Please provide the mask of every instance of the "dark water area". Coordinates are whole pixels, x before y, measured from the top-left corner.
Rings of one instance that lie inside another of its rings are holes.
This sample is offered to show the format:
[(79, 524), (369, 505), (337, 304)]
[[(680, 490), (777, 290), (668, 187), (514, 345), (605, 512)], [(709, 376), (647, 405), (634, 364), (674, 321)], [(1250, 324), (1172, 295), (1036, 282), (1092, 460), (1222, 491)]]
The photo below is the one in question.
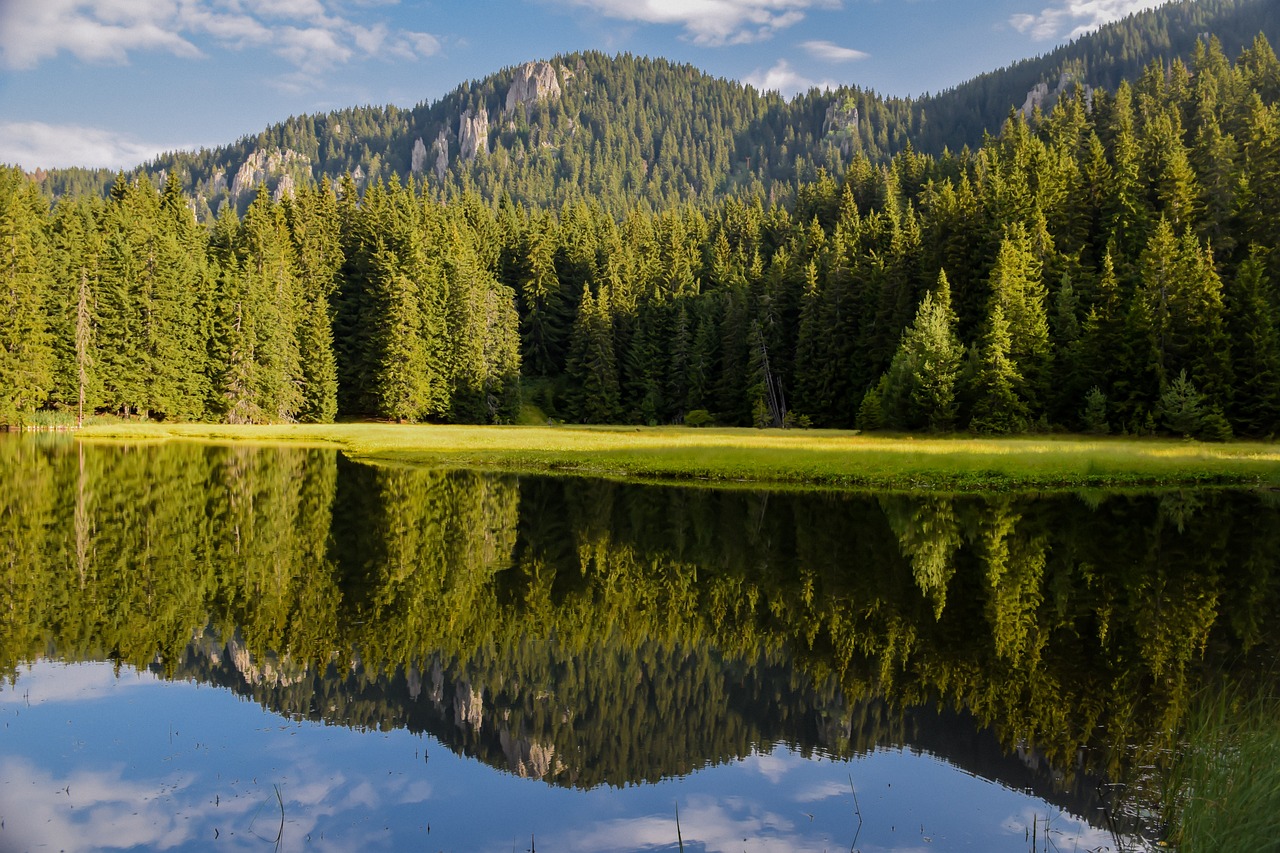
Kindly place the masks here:
[(697, 489), (359, 464), (329, 450), (176, 443), (100, 446), (58, 437), (0, 437), (0, 850), (65, 849), (784, 850), (1148, 850), (1158, 837), (1159, 775), (1177, 749), (1177, 727), (1200, 686), (1223, 677), (1244, 684), (1266, 678), (1276, 649), (1280, 502), (1270, 492), (1215, 490), (1152, 493), (961, 496)]

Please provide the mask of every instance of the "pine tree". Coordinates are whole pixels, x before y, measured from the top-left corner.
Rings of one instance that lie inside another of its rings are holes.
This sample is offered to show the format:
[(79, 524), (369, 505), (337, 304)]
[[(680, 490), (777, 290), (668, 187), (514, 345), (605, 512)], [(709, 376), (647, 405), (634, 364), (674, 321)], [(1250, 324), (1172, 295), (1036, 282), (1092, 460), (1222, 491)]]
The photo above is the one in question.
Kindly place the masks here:
[(53, 210), (51, 241), (54, 264), (54, 280), (48, 307), (49, 320), (56, 360), (55, 376), (49, 403), (65, 410), (74, 410), (80, 423), (86, 412), (92, 415), (101, 398), (101, 385), (97, 370), (96, 335), (97, 327), (96, 302), (99, 258), (101, 250), (95, 205), (90, 199), (61, 199)]
[(970, 427), (974, 432), (1002, 434), (1022, 431), (1028, 426), (1029, 408), (1017, 389), (1024, 384), (1011, 354), (1012, 345), (1009, 325), (1004, 318), (1003, 307), (996, 302), (992, 307), (981, 349), (981, 366), (977, 381), (974, 409)]
[(180, 420), (198, 419), (206, 415), (205, 404), (211, 393), (207, 356), (209, 339), (212, 331), (208, 321), (212, 314), (211, 293), (205, 250), (207, 236), (197, 223), (175, 172), (167, 178), (159, 203), (156, 247), (161, 274), (157, 275), (152, 299), (155, 328), (149, 343), (150, 361), (155, 367), (152, 405), (169, 417)]
[(956, 318), (951, 306), (950, 289), (945, 272), (940, 272), (936, 287), (925, 296), (910, 327), (904, 332), (902, 341), (887, 374), (888, 380), (880, 402), (884, 415), (891, 425), (906, 429), (927, 428), (934, 431), (954, 429), (957, 410), (956, 386), (964, 350), (955, 332)]
[(1041, 277), (1041, 265), (1033, 253), (1030, 237), (1022, 225), (1014, 224), (1008, 230), (1000, 246), (990, 277), (990, 297), (988, 317), (994, 316), (997, 306), (1003, 322), (1007, 324), (1008, 347), (1007, 356), (1012, 362), (1017, 379), (1015, 389), (1031, 418), (1038, 417), (1048, 399), (1052, 362), (1052, 352), (1046, 306), (1047, 296)]
[(253, 313), (254, 355), (257, 366), (253, 391), (255, 406), (265, 419), (275, 422), (288, 422), (296, 419), (303, 405), (301, 356), (298, 341), (302, 303), (297, 277), (293, 246), (288, 233), (282, 208), (271, 202), (268, 192), (263, 188), (249, 208), (237, 232), (238, 254), (241, 260), (244, 300), (243, 311)]
[(327, 178), (319, 188), (304, 187), (284, 199), (284, 211), (297, 262), (297, 275), (301, 299), (300, 324), (297, 332), (302, 380), (302, 402), (298, 415), (300, 422), (331, 423), (337, 415), (338, 382), (331, 302), (336, 291), (338, 270), (342, 267), (337, 196)]
[(1277, 308), (1266, 296), (1271, 291), (1266, 280), (1260, 251), (1255, 247), (1237, 272), (1226, 295), (1227, 324), (1233, 344), (1231, 348), (1233, 373), (1235, 378), (1234, 394), (1227, 412), (1241, 434), (1258, 437), (1273, 435), (1280, 431), (1280, 326), (1276, 314)]
[(44, 211), (46, 206), (34, 184), (18, 168), (0, 167), (0, 424), (16, 424), (42, 406), (53, 384), (54, 355), (50, 342), (44, 303), (51, 291), (49, 245)]
[(603, 289), (597, 299), (588, 286), (584, 287), (571, 337), (571, 348), (565, 374), (571, 385), (570, 403), (578, 421), (585, 423), (614, 423), (620, 418), (621, 411), (617, 362), (609, 316), (608, 291)]
[(561, 345), (561, 286), (554, 264), (555, 242), (551, 227), (545, 218), (538, 218), (531, 222), (525, 236), (526, 273), (518, 289), (521, 319), (522, 361), (527, 376), (552, 376), (559, 372), (561, 365), (556, 361)]
[(1158, 224), (1142, 257), (1142, 284), (1139, 294), (1155, 359), (1155, 370), (1163, 385), (1178, 371), (1187, 370), (1214, 406), (1224, 406), (1231, 386), (1229, 346), (1224, 324), (1221, 284), (1211, 259), (1191, 232), (1184, 233), (1183, 239), (1175, 239), (1169, 220), (1162, 219)]

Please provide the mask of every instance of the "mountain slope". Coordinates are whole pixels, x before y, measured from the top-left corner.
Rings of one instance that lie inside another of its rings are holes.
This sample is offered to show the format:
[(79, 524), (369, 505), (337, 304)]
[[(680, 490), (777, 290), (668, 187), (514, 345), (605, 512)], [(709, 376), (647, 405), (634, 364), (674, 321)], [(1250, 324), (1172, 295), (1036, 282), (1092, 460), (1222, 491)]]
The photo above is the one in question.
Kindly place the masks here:
[[(1182, 0), (1127, 18), (1044, 55), (982, 76), (944, 92), (915, 99), (885, 97), (853, 86), (830, 92), (811, 91), (790, 100), (661, 59), (583, 52), (514, 67), (462, 85), (441, 100), (412, 108), (364, 107), (292, 118), (222, 148), (164, 155), (129, 175), (178, 173), (204, 218), (228, 201), (243, 210), (261, 185), (280, 195), (291, 186), (352, 173), (358, 183), (409, 175), (443, 196), (465, 189), (535, 207), (558, 206), (579, 197), (592, 200), (613, 213), (637, 205), (657, 209), (744, 193), (772, 199), (790, 198), (798, 181), (822, 166), (839, 175), (856, 154), (880, 161), (910, 146), (929, 154), (975, 146), (1016, 108), (1047, 107), (1073, 84), (1111, 89), (1122, 79), (1135, 79), (1150, 62), (1188, 59), (1206, 33), (1219, 40), (1227, 56), (1236, 56), (1259, 32), (1280, 43), (1280, 3), (1275, 0)], [(102, 193), (114, 178), (108, 171), (58, 170), (43, 177), (47, 194)]]

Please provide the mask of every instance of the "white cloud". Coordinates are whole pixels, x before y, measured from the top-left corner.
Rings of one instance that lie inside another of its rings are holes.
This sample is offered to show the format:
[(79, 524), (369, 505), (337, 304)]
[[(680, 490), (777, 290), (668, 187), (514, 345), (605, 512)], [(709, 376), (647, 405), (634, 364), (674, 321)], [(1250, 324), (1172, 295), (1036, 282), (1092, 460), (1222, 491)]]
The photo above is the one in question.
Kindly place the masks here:
[[(1026, 835), (1034, 824), (1038, 825), (1046, 840), (1055, 835), (1057, 849), (1088, 850), (1108, 849), (1118, 840), (1110, 831), (1091, 826), (1079, 817), (1059, 811), (1056, 815), (1043, 812), (1036, 807), (1026, 806), (1019, 813), (1007, 816), (1000, 824), (1001, 830), (1010, 835)], [(1123, 842), (1132, 842), (1137, 849), (1137, 841), (1133, 837), (1125, 836), (1119, 839), (1122, 843), (1121, 849), (1127, 849)]]
[(838, 0), (563, 0), (595, 11), (611, 18), (647, 23), (681, 25), (694, 43), (713, 46), (748, 43), (762, 40), (804, 19), (806, 11), (812, 8), (831, 8), (839, 5)]
[(1009, 23), (1017, 31), (1031, 36), (1033, 40), (1042, 41), (1075, 38), (1133, 13), (1160, 6), (1167, 0), (1066, 0), (1055, 5), (1044, 8), (1038, 14), (1022, 13), (1011, 16)]
[(0, 58), (6, 66), (15, 69), (29, 69), (65, 50), (86, 62), (121, 64), (127, 62), (130, 51), (140, 50), (168, 52), (178, 56), (195, 57), (200, 55), (199, 49), (178, 32), (163, 25), (173, 16), (174, 6), (164, 0), (120, 0), (98, 4), (89, 3), (84, 0), (42, 0), (38, 2), (20, 2), (0, 2)]
[(792, 798), (796, 803), (813, 803), (837, 797), (844, 797), (849, 795), (853, 789), (850, 784), (836, 780), (833, 780), (812, 785), (795, 793)]
[[(13, 695), (22, 694), (24, 704), (32, 706), (53, 702), (76, 701), (80, 702), (105, 698), (113, 691), (131, 688), (156, 682), (156, 677), (147, 671), (128, 670), (117, 676), (111, 667), (91, 664), (69, 664), (42, 662), (39, 666), (43, 669), (51, 669), (57, 672), (57, 678), (39, 677), (34, 679), (34, 683), (24, 686), (24, 679), (29, 679), (34, 667), (30, 665), (19, 676), (18, 688), (10, 691)], [(0, 150), (0, 162), (7, 162), (2, 150)], [(4, 125), (0, 123), (0, 134), (4, 133)]]
[(369, 27), (353, 24), (348, 25), (348, 30), (357, 48), (369, 57), (390, 56), (409, 60), (436, 55), (441, 49), (440, 40), (428, 33), (406, 31), (392, 32), (382, 23)]
[(786, 59), (779, 59), (774, 66), (766, 70), (757, 69), (744, 77), (742, 81), (761, 91), (773, 91), (788, 96), (814, 88), (827, 89), (835, 89), (840, 86), (837, 82), (829, 80), (818, 81), (810, 79), (795, 71)]
[(130, 135), (102, 129), (72, 125), (56, 125), (39, 122), (0, 122), (0, 163), (15, 164), (26, 169), (72, 167), (123, 169), (133, 167), (166, 151), (195, 149), (201, 146), (188, 142), (178, 142), (167, 144), (144, 141)]
[[(411, 60), (438, 54), (441, 42), (429, 33), (395, 30), (363, 9), (351, 9), (336, 0), (0, 0), (0, 66), (28, 70), (65, 52), (87, 63), (126, 64), (135, 53), (162, 52), (185, 58), (200, 58), (209, 50), (268, 47), (307, 77), (357, 59), (392, 58)], [(361, 17), (357, 21), (334, 11), (340, 7)]]
[[(0, 777), (13, 782), (5, 786), (5, 806), (9, 816), (6, 831), (6, 844), (12, 844), (14, 850), (47, 846), (51, 849), (82, 849), (89, 838), (107, 847), (163, 849), (191, 841), (191, 829), (170, 809), (167, 798), (181, 789), (181, 784), (163, 780), (140, 782), (125, 779), (123, 766), (102, 770), (77, 770), (66, 776), (56, 776), (22, 758), (7, 757), (0, 759)], [(49, 792), (66, 790), (62, 801)]]
[(823, 40), (814, 40), (804, 42), (800, 45), (813, 56), (819, 59), (831, 62), (847, 62), (856, 61), (868, 58), (869, 54), (863, 51), (845, 47)]
[(353, 49), (343, 42), (335, 32), (318, 27), (300, 28), (289, 26), (276, 31), (273, 51), (299, 68), (303, 72), (318, 73), (348, 61), (353, 55)]
[[(806, 826), (797, 826), (794, 820), (770, 810), (765, 803), (694, 796), (679, 808), (679, 829), (685, 845), (714, 853), (733, 853), (778, 850), (820, 852), (835, 847), (832, 839), (820, 833), (805, 835)], [(670, 815), (658, 815), (603, 821), (589, 828), (566, 830), (563, 837), (555, 836), (548, 839), (547, 846), (553, 849), (595, 850), (604, 853), (645, 849), (669, 849), (676, 834), (675, 811)]]

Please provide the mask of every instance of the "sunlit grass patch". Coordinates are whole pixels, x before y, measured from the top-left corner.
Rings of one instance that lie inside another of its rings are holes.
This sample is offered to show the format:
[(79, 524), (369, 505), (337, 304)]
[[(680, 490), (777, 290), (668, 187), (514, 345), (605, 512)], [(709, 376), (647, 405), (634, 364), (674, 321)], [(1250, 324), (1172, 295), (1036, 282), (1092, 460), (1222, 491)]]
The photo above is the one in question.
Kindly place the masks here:
[(78, 434), (94, 440), (190, 439), (216, 441), (283, 442), (338, 447), (357, 457), (517, 471), (570, 471), (597, 475), (689, 480), (751, 481), (845, 487), (975, 489), (1204, 484), (1280, 485), (1280, 452), (1275, 445), (1257, 443), (1203, 444), (1181, 440), (1065, 437), (979, 438), (968, 436), (869, 436), (847, 431), (799, 431), (671, 427), (405, 425), (359, 422), (319, 425), (236, 426), (201, 424), (152, 424), (131, 422), (88, 426)]

